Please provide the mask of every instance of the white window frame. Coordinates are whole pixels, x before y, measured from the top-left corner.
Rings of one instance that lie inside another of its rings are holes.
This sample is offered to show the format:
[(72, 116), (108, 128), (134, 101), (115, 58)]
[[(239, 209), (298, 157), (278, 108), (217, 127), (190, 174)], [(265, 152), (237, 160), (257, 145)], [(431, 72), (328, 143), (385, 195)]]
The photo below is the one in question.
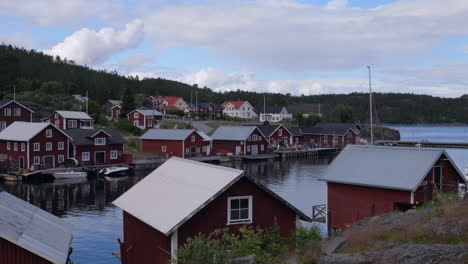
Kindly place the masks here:
[(205, 152), (206, 154), (207, 150), (207, 146), (202, 146), (202, 152)]
[(139, 121), (137, 120), (135, 120), (133, 124), (135, 124), (133, 125), (139, 127)]
[(192, 135), (191, 138), (191, 142), (195, 142), (195, 135)]
[(48, 138), (52, 138), (52, 129), (46, 129), (46, 137)]
[(7, 127), (6, 125), (6, 121), (0, 121), (0, 131), (1, 131)]
[(82, 161), (90, 161), (90, 152), (82, 152)]
[(34, 156), (33, 159), (33, 164), (40, 164), (40, 159), (41, 161), (40, 156)]
[(153, 120), (152, 119), (148, 119), (147, 122), (147, 126), (149, 127), (153, 127)]
[(33, 146), (33, 151), (40, 151), (40, 143), (34, 143)]
[(58, 113), (55, 113), (54, 117), (55, 115), (55, 119), (58, 119), (59, 117)]
[(185, 148), (185, 153), (188, 154), (190, 153), (190, 148)]
[(4, 108), (4, 116), (11, 116), (11, 108)]
[(95, 138), (94, 140), (94, 144), (97, 145), (106, 145), (106, 138)]
[(11, 142), (7, 142), (7, 147), (6, 145), (7, 150), (11, 150)]
[(15, 142), (13, 145), (14, 147), (13, 146), (14, 150), (14, 151), (18, 151), (18, 143)]
[(162, 153), (168, 152), (167, 151), (167, 146), (162, 146), (161, 149)]
[(262, 143), (260, 146), (260, 151), (264, 151), (264, 145)]
[(59, 164), (64, 162), (65, 160), (64, 155), (58, 155), (57, 159)]
[(278, 135), (281, 136), (282, 136), (283, 129), (279, 129), (278, 131)]
[(58, 142), (58, 150), (64, 150), (64, 142), (60, 141), (62, 142)]
[(21, 147), (20, 147), (22, 152), (26, 151), (25, 150), (25, 143), (21, 143)]
[(110, 159), (113, 160), (117, 159), (118, 157), (118, 151), (116, 150), (111, 150), (110, 153)]
[(14, 108), (14, 116), (21, 116), (21, 108)]
[[(241, 224), (252, 223), (253, 221), (253, 197), (251, 196), (231, 196), (233, 197), (228, 197), (227, 204), (228, 202), (227, 209), (227, 225)], [(248, 199), (248, 218), (244, 219), (235, 220), (231, 220), (231, 201), (234, 200), (240, 200), (243, 199)]]
[(253, 134), (255, 135), (252, 135), (252, 141), (257, 141), (257, 135)]
[(137, 112), (134, 113), (134, 118), (139, 118), (139, 113)]
[(47, 151), (52, 151), (53, 150), (53, 146), (52, 142), (46, 142), (46, 148), (45, 146), (46, 150)]
[(251, 150), (251, 149), (250, 145), (247, 145), (247, 152), (250, 152)]
[(67, 122), (68, 128), (78, 128), (78, 121), (76, 120), (68, 120), (68, 124)]

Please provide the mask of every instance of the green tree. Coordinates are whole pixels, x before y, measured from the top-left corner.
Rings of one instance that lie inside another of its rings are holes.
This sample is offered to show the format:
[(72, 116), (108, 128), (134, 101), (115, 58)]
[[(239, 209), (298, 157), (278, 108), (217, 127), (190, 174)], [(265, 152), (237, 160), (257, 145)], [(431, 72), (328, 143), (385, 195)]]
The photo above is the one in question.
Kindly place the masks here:
[(136, 107), (135, 102), (135, 96), (131, 88), (129, 87), (127, 87), (123, 96), (122, 103), (123, 104), (122, 109), (122, 115), (125, 115), (129, 113), (134, 110), (135, 110)]
[(61, 82), (55, 81), (50, 81), (48, 82), (44, 82), (41, 86), (40, 90), (48, 94), (54, 95), (55, 94), (63, 94), (65, 93), (65, 89), (63, 84)]
[(349, 122), (353, 122), (353, 109), (351, 106), (347, 105), (343, 105), (339, 104), (341, 105), (336, 106), (333, 111), (329, 114), (328, 119), (328, 121), (335, 122), (339, 122), (344, 123)]
[(11, 89), (20, 73), (19, 62), (18, 58), (14, 54), (10, 52), (0, 53), (0, 87), (2, 95), (7, 92)]

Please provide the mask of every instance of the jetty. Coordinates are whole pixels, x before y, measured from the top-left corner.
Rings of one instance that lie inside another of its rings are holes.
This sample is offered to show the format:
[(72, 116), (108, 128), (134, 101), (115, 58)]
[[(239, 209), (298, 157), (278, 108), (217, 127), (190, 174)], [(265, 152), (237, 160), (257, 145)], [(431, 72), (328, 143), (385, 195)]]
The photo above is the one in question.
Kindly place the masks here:
[(339, 149), (335, 148), (313, 148), (304, 147), (300, 148), (286, 148), (278, 150), (275, 151), (275, 154), (280, 158), (289, 158), (308, 157), (316, 157), (322, 154), (330, 153), (334, 153), (339, 151)]

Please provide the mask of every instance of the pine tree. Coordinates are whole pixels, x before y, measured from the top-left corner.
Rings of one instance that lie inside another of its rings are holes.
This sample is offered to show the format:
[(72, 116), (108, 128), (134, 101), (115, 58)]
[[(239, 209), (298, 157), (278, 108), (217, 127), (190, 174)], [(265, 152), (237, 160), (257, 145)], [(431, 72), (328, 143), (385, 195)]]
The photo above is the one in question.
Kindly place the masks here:
[(134, 110), (135, 110), (136, 107), (135, 102), (135, 97), (133, 91), (128, 87), (127, 87), (123, 96), (122, 101), (123, 106), (122, 107), (122, 112), (121, 110), (122, 115), (125, 115), (129, 113)]

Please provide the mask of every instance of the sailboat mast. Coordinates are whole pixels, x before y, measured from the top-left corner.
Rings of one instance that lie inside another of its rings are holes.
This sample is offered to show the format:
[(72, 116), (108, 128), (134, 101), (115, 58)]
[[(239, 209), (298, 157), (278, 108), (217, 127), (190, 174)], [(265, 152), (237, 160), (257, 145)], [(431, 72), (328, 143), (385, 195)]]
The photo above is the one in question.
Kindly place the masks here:
[(369, 74), (369, 98), (370, 106), (369, 104), (370, 114), (370, 125), (371, 143), (373, 146), (374, 142), (373, 125), (373, 109), (372, 91), (371, 74), (371, 66), (367, 66)]

